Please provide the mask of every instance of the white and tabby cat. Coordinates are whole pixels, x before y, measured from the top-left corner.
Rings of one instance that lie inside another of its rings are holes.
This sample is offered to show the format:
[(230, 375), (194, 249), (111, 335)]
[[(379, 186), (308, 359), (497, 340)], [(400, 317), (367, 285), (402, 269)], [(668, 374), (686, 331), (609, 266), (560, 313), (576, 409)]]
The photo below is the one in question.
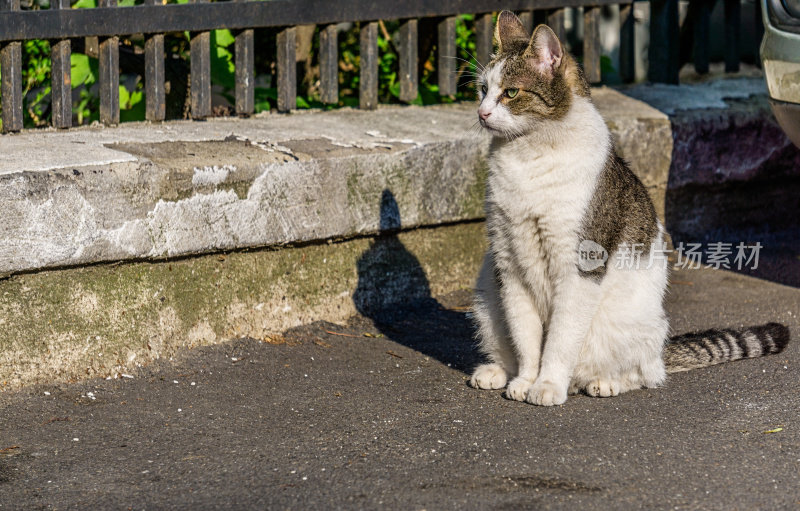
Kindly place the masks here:
[[(787, 327), (775, 323), (741, 330), (714, 330), (668, 339), (668, 324), (662, 303), (669, 273), (662, 252), (664, 231), (644, 186), (616, 154), (606, 124), (591, 101), (589, 87), (576, 61), (565, 50), (552, 30), (541, 24), (530, 38), (518, 18), (506, 10), (499, 15), (495, 35), (497, 53), (483, 71), (479, 123), (493, 135), (486, 201), (487, 226), (490, 246), (477, 282), (475, 309), (479, 346), (490, 362), (476, 368), (469, 383), (476, 388), (495, 389), (507, 386), (506, 397), (543, 406), (565, 403), (568, 394), (583, 391), (592, 396), (613, 396), (632, 389), (662, 385), (667, 373), (781, 351), (790, 338)], [(579, 251), (587, 241), (605, 248), (608, 262), (600, 266), (580, 264)], [(638, 252), (638, 264), (616, 264)]]

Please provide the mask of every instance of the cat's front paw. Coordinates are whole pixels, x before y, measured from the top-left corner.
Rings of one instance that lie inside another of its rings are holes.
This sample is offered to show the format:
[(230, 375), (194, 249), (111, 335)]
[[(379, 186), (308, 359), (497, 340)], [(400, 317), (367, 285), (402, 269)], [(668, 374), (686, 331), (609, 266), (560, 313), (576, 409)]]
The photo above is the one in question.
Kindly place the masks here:
[(529, 390), (533, 383), (534, 382), (529, 379), (521, 377), (516, 377), (508, 383), (508, 386), (506, 390), (505, 395), (508, 399), (520, 401), (524, 401)]
[(552, 381), (537, 381), (528, 390), (525, 400), (529, 403), (542, 406), (562, 405), (567, 399), (567, 386), (554, 384)]
[(585, 388), (587, 394), (594, 397), (608, 397), (617, 396), (622, 391), (620, 382), (614, 380), (602, 379), (596, 379), (587, 385)]
[(476, 368), (471, 377), (469, 382), (470, 386), (480, 389), (499, 389), (505, 387), (507, 380), (507, 373), (499, 364), (491, 363), (481, 365)]

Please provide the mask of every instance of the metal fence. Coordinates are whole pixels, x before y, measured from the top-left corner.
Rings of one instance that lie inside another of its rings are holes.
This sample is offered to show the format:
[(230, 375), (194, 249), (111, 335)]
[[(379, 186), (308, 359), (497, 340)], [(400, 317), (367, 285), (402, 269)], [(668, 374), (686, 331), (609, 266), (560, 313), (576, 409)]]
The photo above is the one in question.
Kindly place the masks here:
[[(452, 96), (456, 90), (456, 56), (456, 15), (467, 13), (475, 15), (477, 62), (486, 64), (492, 51), (493, 13), (503, 9), (515, 10), (529, 29), (536, 23), (547, 22), (563, 40), (566, 7), (584, 7), (583, 65), (589, 82), (601, 81), (599, 19), (601, 5), (620, 4), (622, 38), (630, 49), (634, 35), (632, 4), (611, 0), (349, 0), (193, 1), (188, 4), (162, 4), (161, 0), (146, 0), (142, 5), (119, 7), (116, 0), (100, 0), (97, 9), (71, 9), (69, 0), (52, 0), (48, 10), (20, 10), (20, 0), (0, 0), (0, 62), (3, 132), (19, 131), (23, 126), (21, 70), (22, 40), (51, 39), (51, 90), (52, 126), (66, 129), (72, 124), (72, 102), (70, 76), (71, 38), (99, 37), (100, 122), (111, 125), (119, 123), (119, 36), (144, 33), (146, 118), (154, 122), (166, 119), (164, 33), (190, 31), (191, 118), (199, 119), (211, 115), (210, 30), (227, 28), (235, 32), (235, 112), (244, 116), (254, 111), (254, 28), (279, 27), (277, 46), (278, 110), (287, 111), (295, 107), (297, 84), (295, 58), (296, 24), (319, 24), (321, 100), (332, 105), (338, 101), (338, 52), (336, 22), (360, 22), (360, 79), (359, 104), (362, 109), (376, 108), (378, 101), (378, 20), (400, 20), (399, 41), (400, 100), (410, 101), (417, 97), (418, 80), (417, 63), (418, 22), (422, 18), (437, 18), (437, 57), (439, 94)], [(651, 18), (648, 79), (657, 82), (677, 83), (679, 62), (678, 0), (650, 0)], [(739, 0), (724, 0), (725, 8), (728, 70), (738, 70)], [(708, 9), (700, 9), (695, 25), (695, 58), (707, 59)], [(619, 65), (623, 78), (632, 76), (633, 56), (628, 51)], [(706, 6), (710, 0), (691, 0)]]

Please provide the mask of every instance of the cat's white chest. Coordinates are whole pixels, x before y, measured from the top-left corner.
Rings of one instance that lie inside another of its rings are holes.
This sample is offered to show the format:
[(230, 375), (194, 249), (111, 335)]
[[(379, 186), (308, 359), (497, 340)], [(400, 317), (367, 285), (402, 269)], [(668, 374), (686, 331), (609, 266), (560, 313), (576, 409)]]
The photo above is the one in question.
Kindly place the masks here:
[(489, 182), (493, 200), (504, 212), (507, 218), (514, 224), (535, 223), (540, 231), (548, 237), (568, 236), (578, 228), (586, 207), (595, 187), (597, 176), (603, 164), (602, 160), (579, 151), (574, 152), (552, 149), (548, 151), (532, 151), (529, 155), (520, 151), (500, 149), (493, 159)]

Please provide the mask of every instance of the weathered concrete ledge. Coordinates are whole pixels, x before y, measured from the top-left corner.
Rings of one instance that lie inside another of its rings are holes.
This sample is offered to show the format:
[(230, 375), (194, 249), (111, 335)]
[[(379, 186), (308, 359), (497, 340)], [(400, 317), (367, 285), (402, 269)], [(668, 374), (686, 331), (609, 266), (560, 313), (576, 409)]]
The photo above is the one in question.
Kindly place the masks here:
[[(101, 262), (160, 258), (371, 234), (382, 228), (408, 228), (482, 218), (488, 139), (474, 130), (475, 114), (472, 104), (423, 108), (384, 108), (372, 113), (351, 110), (261, 116), (251, 119), (215, 119), (204, 122), (178, 122), (159, 125), (127, 123), (117, 128), (92, 127), (65, 131), (29, 132), (0, 138), (0, 214), (5, 220), (0, 227), (0, 274)], [(624, 153), (652, 189), (665, 189), (672, 141), (666, 116), (642, 103), (606, 88), (595, 91), (596, 104), (604, 111)], [(398, 218), (381, 218), (380, 209), (385, 193), (391, 194), (398, 205)]]

